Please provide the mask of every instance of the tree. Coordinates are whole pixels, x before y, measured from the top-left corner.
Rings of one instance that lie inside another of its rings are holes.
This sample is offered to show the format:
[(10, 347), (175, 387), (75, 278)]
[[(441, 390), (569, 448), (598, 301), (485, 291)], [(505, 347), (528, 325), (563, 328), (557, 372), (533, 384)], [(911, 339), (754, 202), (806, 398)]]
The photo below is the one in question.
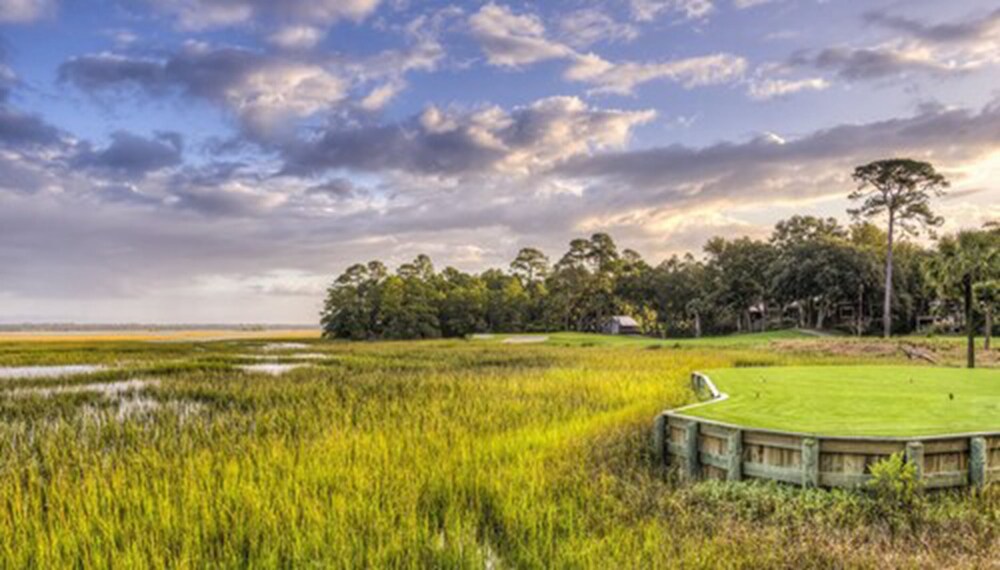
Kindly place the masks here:
[(994, 325), (994, 316), (1000, 309), (1000, 280), (992, 280), (977, 284), (974, 288), (974, 294), (985, 317), (984, 332), (984, 349), (988, 351), (991, 347), (992, 330)]
[(832, 217), (824, 218), (795, 215), (788, 219), (777, 222), (771, 237), (771, 243), (780, 248), (786, 248), (796, 244), (812, 241), (823, 238), (832, 239), (844, 239), (848, 238), (848, 232)]
[(893, 247), (897, 224), (901, 234), (914, 236), (921, 227), (938, 227), (943, 221), (941, 217), (935, 215), (930, 208), (931, 196), (940, 196), (948, 185), (947, 180), (928, 163), (909, 159), (891, 159), (876, 161), (856, 168), (852, 176), (859, 187), (848, 196), (852, 200), (863, 200), (862, 205), (848, 211), (855, 219), (870, 218), (885, 214), (887, 218), (887, 234), (884, 283), (883, 334), (887, 339), (892, 333), (891, 309), (892, 305), (892, 289)]
[(974, 341), (976, 325), (974, 296), (977, 284), (1000, 278), (1000, 230), (967, 230), (941, 239), (938, 244), (938, 253), (928, 262), (928, 272), (943, 296), (950, 297), (961, 296), (964, 310), (967, 340), (967, 367), (975, 368), (975, 345)]
[(511, 272), (520, 279), (525, 287), (545, 279), (549, 273), (549, 259), (544, 253), (535, 248), (527, 247), (520, 250), (515, 259), (511, 262), (510, 267)]
[(776, 257), (776, 249), (768, 243), (744, 237), (733, 240), (716, 237), (710, 240), (704, 249), (710, 256), (709, 266), (715, 271), (716, 280), (716, 300), (731, 307), (736, 314), (737, 331), (745, 330), (749, 333), (752, 329), (752, 312), (757, 308), (761, 308), (761, 315), (766, 328), (767, 316), (767, 306), (770, 295), (770, 269)]

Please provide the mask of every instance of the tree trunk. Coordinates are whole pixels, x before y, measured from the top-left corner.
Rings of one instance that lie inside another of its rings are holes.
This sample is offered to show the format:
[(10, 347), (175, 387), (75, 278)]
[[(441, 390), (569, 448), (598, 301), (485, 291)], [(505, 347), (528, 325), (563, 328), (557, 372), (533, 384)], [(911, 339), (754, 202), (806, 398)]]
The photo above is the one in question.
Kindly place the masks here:
[(894, 212), (890, 211), (889, 216), (887, 239), (887, 247), (885, 273), (885, 286), (883, 316), (883, 334), (884, 338), (890, 338), (892, 322), (891, 317), (892, 287), (893, 265), (894, 216)]
[(985, 331), (984, 349), (988, 352), (991, 348), (991, 342), (993, 323), (993, 313), (992, 308), (988, 308), (985, 312)]
[(696, 311), (694, 314), (695, 338), (701, 338), (702, 333), (701, 326), (701, 322), (700, 313)]
[(968, 274), (963, 277), (964, 300), (967, 338), (967, 368), (975, 368), (975, 344), (974, 340), (975, 332), (975, 327), (973, 311), (973, 288), (972, 275)]
[(863, 331), (862, 332), (863, 324), (863, 309), (864, 287), (862, 284), (859, 288), (858, 296), (858, 300), (856, 320), (856, 336), (861, 336)]

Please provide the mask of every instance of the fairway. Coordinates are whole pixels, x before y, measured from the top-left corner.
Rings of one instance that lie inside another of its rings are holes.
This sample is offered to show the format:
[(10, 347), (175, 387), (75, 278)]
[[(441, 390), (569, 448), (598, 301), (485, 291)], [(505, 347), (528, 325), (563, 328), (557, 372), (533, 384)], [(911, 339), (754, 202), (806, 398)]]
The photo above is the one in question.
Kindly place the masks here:
[(971, 432), (1000, 431), (1000, 370), (901, 366), (817, 366), (811, 367), (736, 368), (711, 370), (705, 372), (728, 399), (696, 406), (683, 411), (687, 415), (752, 427), (830, 435), (885, 436), (933, 435)]

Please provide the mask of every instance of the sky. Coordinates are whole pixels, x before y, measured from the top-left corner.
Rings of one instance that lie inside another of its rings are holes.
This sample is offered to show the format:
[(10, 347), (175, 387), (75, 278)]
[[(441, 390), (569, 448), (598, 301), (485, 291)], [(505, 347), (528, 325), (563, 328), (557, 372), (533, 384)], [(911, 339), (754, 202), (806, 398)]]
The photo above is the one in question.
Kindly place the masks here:
[(766, 237), (776, 221), (796, 213), (838, 217), (845, 222), (854, 165), (902, 155), (932, 162), (953, 184), (935, 204), (949, 232), (1000, 218), (1000, 6), (988, 0), (597, 0), (457, 2), (418, 0), (0, 0), (0, 322), (315, 323), (326, 286), (350, 264), (379, 258), (394, 267), (426, 252), (437, 264), (472, 271), (507, 265), (521, 247), (535, 245), (557, 260), (571, 239), (602, 231), (656, 263), (675, 253), (696, 252), (712, 235)]

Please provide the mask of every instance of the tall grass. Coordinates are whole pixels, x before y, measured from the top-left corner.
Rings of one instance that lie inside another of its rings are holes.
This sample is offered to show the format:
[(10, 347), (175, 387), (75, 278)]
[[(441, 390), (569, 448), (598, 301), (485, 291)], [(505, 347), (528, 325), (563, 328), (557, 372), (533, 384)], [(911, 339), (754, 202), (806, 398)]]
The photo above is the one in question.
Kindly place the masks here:
[[(277, 377), (239, 372), (230, 366), (256, 345), (239, 343), (150, 347), (122, 345), (128, 351), (94, 347), (98, 362), (115, 361), (118, 366), (100, 375), (102, 381), (139, 377), (160, 379), (131, 396), (153, 399), (163, 405), (124, 417), (117, 406), (93, 395), (0, 396), (0, 568), (70, 567), (187, 568), (220, 567), (459, 568), (803, 566), (901, 564), (988, 564), (997, 550), (1000, 494), (944, 495), (928, 503), (924, 525), (901, 537), (872, 518), (864, 496), (748, 484), (683, 486), (649, 460), (648, 433), (654, 413), (689, 401), (688, 372), (770, 357), (750, 350), (718, 351), (504, 346), (455, 341), (430, 343), (318, 344), (308, 350), (329, 352), (331, 360)], [(59, 361), (90, 351), (83, 345), (50, 356), (35, 347), (0, 349), (0, 363)], [(195, 403), (195, 410), (168, 404)]]

